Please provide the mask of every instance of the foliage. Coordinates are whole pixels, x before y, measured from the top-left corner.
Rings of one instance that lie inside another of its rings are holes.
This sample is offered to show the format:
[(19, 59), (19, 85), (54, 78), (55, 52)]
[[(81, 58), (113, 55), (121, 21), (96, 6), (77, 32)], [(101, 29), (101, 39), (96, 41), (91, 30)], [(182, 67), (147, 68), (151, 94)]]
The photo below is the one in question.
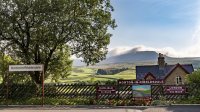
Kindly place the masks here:
[(153, 100), (151, 103), (151, 105), (155, 106), (160, 105), (171, 105), (172, 103), (172, 101), (166, 99), (164, 96), (160, 95), (159, 98), (159, 100)]
[(187, 78), (186, 78), (188, 82), (188, 90), (192, 92), (189, 92), (188, 99), (184, 100), (186, 101), (181, 100), (180, 102), (189, 103), (200, 103), (199, 100), (200, 102), (200, 69), (197, 69), (199, 70), (193, 72), (192, 74), (187, 76)]
[[(68, 99), (58, 98), (45, 98), (44, 100), (44, 104), (47, 105), (91, 105), (95, 103), (95, 100), (86, 98), (72, 98)], [(42, 103), (42, 98), (40, 97), (36, 97), (34, 98), (28, 98), (14, 99), (10, 100), (2, 99), (0, 101), (1, 102), (0, 105), (8, 105), (6, 104), (13, 105), (41, 105)]]
[(61, 49), (56, 51), (55, 55), (53, 55), (53, 59), (55, 59), (50, 62), (51, 67), (50, 65), (49, 67), (49, 71), (51, 71), (47, 73), (51, 74), (51, 77), (52, 81), (57, 82), (58, 82), (59, 79), (63, 79), (68, 77), (66, 76), (69, 76), (71, 73), (72, 65), (72, 61), (68, 59), (70, 58), (69, 51), (65, 51), (69, 49), (67, 48), (65, 49)]
[(8, 73), (8, 66), (10, 65), (20, 63), (14, 60), (9, 56), (5, 54), (2, 52), (0, 52), (0, 76), (2, 80), (2, 83), (6, 83), (4, 82), (8, 79), (10, 83), (17, 83), (15, 82), (20, 83), (26, 81), (28, 81), (28, 77), (27, 76), (23, 74), (15, 73), (9, 74), (9, 76), (7, 75)]
[[(58, 98), (45, 98), (44, 100), (44, 104), (47, 105), (78, 105), (103, 105), (120, 106), (132, 106), (136, 105), (139, 106), (143, 105), (147, 105), (146, 102), (141, 100), (135, 101), (128, 99), (110, 99), (105, 99), (97, 100), (94, 98), (85, 98), (79, 97), (81, 98), (72, 98), (68, 99)], [(6, 105), (4, 104), (15, 105), (41, 105), (42, 103), (42, 99), (38, 97), (34, 98), (29, 98), (23, 99), (25, 98), (20, 99), (6, 100), (4, 99), (0, 100), (1, 101), (0, 105)]]
[(2, 52), (0, 52), (0, 72), (1, 80), (2, 78), (4, 83), (6, 76), (6, 72), (8, 69), (8, 65), (14, 62), (13, 61), (9, 56), (7, 56)]
[(113, 85), (117, 84), (117, 83), (116, 79), (115, 81), (109, 80), (107, 82), (106, 80), (104, 84), (107, 85)]
[[(111, 34), (107, 32), (108, 28), (116, 28), (115, 22), (111, 16), (111, 11), (113, 11), (113, 8), (110, 3), (110, 0), (68, 0), (1, 0), (0, 3), (0, 47), (5, 48), (6, 52), (9, 56), (15, 60), (19, 60), (21, 64), (44, 64), (45, 78), (52, 74), (50, 73), (58, 68), (52, 67), (53, 60), (59, 56), (58, 49), (66, 49), (64, 51), (70, 50), (70, 54), (78, 57), (82, 57), (84, 62), (88, 64), (92, 64), (97, 63), (105, 58), (107, 51), (107, 46), (110, 41)], [(31, 78), (37, 83), (42, 83), (42, 77), (39, 72), (29, 72)], [(63, 50), (59, 51), (63, 53)]]
[(177, 100), (173, 103), (178, 104), (200, 104), (200, 99), (194, 98), (187, 98), (185, 99)]
[(196, 84), (200, 83), (200, 69), (196, 71), (195, 71), (190, 75), (187, 76), (187, 81), (191, 84)]

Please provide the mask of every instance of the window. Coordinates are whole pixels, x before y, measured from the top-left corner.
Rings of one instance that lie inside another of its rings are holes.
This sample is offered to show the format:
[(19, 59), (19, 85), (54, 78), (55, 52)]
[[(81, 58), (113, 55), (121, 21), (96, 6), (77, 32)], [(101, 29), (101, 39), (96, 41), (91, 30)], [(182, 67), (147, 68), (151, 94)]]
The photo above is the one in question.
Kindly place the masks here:
[(182, 84), (182, 78), (179, 76), (177, 76), (176, 79), (176, 84)]

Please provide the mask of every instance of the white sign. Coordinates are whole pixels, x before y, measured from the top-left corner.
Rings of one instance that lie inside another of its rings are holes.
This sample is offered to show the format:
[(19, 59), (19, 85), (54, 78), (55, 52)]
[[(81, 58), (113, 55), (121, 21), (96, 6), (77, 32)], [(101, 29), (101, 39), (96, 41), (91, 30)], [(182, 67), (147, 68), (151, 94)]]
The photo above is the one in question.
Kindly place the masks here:
[(9, 65), (9, 71), (43, 71), (43, 65)]

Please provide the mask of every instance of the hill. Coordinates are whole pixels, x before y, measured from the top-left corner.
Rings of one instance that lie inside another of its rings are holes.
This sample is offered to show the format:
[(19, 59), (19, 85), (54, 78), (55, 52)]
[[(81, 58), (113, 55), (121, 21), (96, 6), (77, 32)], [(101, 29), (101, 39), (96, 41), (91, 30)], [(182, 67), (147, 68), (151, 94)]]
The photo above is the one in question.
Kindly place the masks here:
[[(154, 51), (138, 51), (134, 49), (131, 50), (122, 54), (116, 55), (113, 56), (108, 53), (109, 55), (106, 60), (103, 61), (97, 64), (99, 66), (116, 64), (125, 63), (131, 63), (136, 65), (157, 64), (158, 53)], [(170, 57), (166, 55), (164, 55), (166, 63), (171, 64), (178, 64), (176, 63), (184, 64), (193, 64), (194, 68), (196, 69), (200, 67), (200, 57), (190, 57), (182, 58)], [(74, 66), (81, 66), (84, 64), (82, 63), (76, 63), (78, 62), (77, 59), (75, 64), (74, 62)]]

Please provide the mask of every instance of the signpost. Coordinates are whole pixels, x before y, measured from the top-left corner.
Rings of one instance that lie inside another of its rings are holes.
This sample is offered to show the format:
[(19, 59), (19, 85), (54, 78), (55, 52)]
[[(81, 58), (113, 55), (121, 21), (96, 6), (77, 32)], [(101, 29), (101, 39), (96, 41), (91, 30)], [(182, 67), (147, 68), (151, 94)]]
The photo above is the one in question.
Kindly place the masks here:
[(9, 65), (9, 72), (18, 72), (25, 71), (23, 72), (28, 71), (38, 71), (42, 72), (42, 107), (44, 104), (44, 65), (40, 64), (41, 65)]

